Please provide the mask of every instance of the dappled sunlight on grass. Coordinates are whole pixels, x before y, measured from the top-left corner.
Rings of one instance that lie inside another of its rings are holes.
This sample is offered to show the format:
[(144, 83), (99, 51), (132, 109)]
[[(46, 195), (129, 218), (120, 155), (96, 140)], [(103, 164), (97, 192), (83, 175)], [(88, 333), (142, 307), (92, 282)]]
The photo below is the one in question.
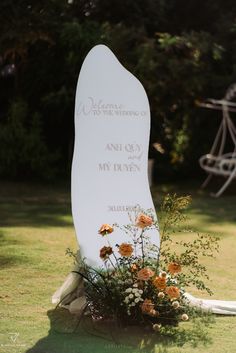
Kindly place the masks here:
[[(236, 351), (236, 343), (234, 337), (236, 330), (236, 317), (216, 317), (216, 322), (207, 330), (206, 347), (203, 340), (199, 339), (197, 348), (193, 348), (191, 338), (183, 335), (178, 339), (185, 345), (181, 347), (178, 342), (171, 339), (165, 339), (142, 332), (120, 332), (115, 341), (110, 338), (104, 339), (95, 335), (86, 326), (77, 328), (74, 333), (77, 323), (77, 318), (66, 313), (67, 320), (59, 316), (55, 318), (54, 307), (51, 303), (51, 296), (54, 292), (63, 282), (73, 265), (71, 258), (65, 256), (66, 247), (77, 251), (77, 244), (71, 216), (70, 192), (56, 187), (52, 189), (45, 186), (33, 186), (9, 184), (0, 185), (0, 210), (1, 214), (0, 247), (1, 281), (0, 294), (1, 340), (0, 353), (112, 353), (195, 353), (231, 353)], [(204, 193), (197, 193), (186, 184), (180, 187), (173, 185), (169, 187), (180, 195), (193, 194), (193, 202), (188, 211), (189, 225), (198, 231), (220, 235), (220, 250), (215, 259), (203, 259), (208, 269), (211, 280), (209, 286), (214, 292), (214, 299), (236, 300), (236, 284), (235, 278), (236, 270), (236, 212), (236, 196), (224, 196), (218, 200), (212, 199)], [(153, 193), (157, 209), (166, 186), (153, 188)], [(19, 332), (18, 342), (21, 346), (9, 347), (9, 332)], [(192, 237), (192, 233), (183, 233), (183, 226), (179, 232), (173, 233), (173, 237), (184, 240)], [(191, 294), (206, 297), (206, 293), (199, 293), (189, 290)], [(69, 332), (64, 332), (67, 325)]]

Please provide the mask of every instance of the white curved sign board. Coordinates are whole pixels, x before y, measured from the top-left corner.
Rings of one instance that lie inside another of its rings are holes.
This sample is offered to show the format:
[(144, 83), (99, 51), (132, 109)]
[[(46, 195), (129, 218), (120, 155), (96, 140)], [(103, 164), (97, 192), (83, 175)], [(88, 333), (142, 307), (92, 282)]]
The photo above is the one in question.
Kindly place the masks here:
[[(138, 205), (145, 209), (154, 209), (149, 187), (147, 171), (150, 124), (150, 113), (148, 100), (144, 88), (138, 80), (121, 65), (110, 49), (103, 45), (97, 45), (89, 52), (82, 66), (77, 85), (75, 111), (75, 142), (72, 169), (72, 212), (76, 233), (82, 256), (86, 258), (89, 264), (99, 266), (102, 262), (99, 256), (99, 251), (102, 246), (106, 245), (103, 237), (97, 233), (101, 225), (105, 223), (111, 224), (116, 223), (122, 225), (130, 223), (128, 214)], [(108, 237), (112, 245), (119, 244), (128, 240), (126, 234), (117, 230)], [(150, 234), (153, 243), (158, 244), (159, 238), (156, 230), (151, 230)]]

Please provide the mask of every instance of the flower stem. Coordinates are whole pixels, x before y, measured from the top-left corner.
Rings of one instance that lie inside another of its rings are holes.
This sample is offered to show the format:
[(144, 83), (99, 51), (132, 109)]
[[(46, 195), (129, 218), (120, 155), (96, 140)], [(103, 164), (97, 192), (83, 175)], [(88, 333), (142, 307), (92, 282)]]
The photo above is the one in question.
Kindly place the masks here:
[(144, 244), (143, 235), (144, 231), (142, 229), (140, 237), (141, 238), (141, 242), (142, 256), (142, 260), (143, 266), (144, 268), (145, 259), (144, 248)]

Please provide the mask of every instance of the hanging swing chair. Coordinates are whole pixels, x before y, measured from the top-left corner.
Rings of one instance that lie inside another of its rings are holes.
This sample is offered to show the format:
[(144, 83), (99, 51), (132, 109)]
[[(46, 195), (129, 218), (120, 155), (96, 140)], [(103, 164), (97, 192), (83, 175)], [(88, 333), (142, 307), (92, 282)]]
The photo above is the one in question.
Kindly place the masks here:
[[(230, 116), (229, 112), (236, 112), (236, 103), (232, 102), (233, 99), (236, 99), (236, 84), (232, 84), (228, 89), (225, 96), (222, 100), (209, 99), (204, 103), (199, 103), (200, 106), (212, 109), (222, 110), (222, 120), (215, 139), (211, 149), (210, 153), (202, 156), (199, 160), (200, 165), (202, 169), (206, 171), (208, 175), (202, 186), (203, 189), (207, 186), (213, 175), (226, 177), (226, 180), (221, 188), (214, 194), (211, 196), (218, 197), (223, 193), (233, 180), (235, 178), (236, 180), (236, 128)], [(230, 142), (231, 139), (232, 145), (231, 152), (226, 152), (226, 143)]]

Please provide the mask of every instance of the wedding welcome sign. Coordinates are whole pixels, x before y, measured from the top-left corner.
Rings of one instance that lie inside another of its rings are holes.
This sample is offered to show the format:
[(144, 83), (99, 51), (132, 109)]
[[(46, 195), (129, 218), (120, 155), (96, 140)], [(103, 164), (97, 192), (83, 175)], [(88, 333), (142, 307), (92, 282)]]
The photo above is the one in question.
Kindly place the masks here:
[[(105, 238), (98, 232), (102, 224), (116, 224), (123, 225), (130, 224), (130, 218), (142, 210), (151, 210), (154, 219), (156, 216), (148, 182), (148, 151), (150, 127), (150, 113), (148, 100), (144, 89), (140, 82), (121, 65), (110, 49), (103, 45), (97, 45), (89, 52), (82, 66), (77, 85), (75, 111), (75, 141), (72, 168), (72, 207), (73, 219), (81, 255), (92, 270), (93, 276), (99, 272), (96, 268), (103, 264), (103, 260), (112, 254), (117, 243), (122, 262), (127, 274), (131, 271), (133, 248), (129, 243), (127, 232), (121, 232), (118, 226), (113, 233), (109, 235), (109, 247), (104, 246)], [(124, 311), (124, 303), (127, 311), (128, 318), (131, 314), (131, 308), (135, 307), (138, 312), (155, 317), (159, 320), (159, 313), (152, 308), (158, 308), (163, 298), (170, 303), (166, 307), (168, 317), (170, 310), (182, 320), (187, 320), (188, 316), (185, 312), (181, 317), (177, 312), (187, 305), (195, 307), (218, 314), (231, 315), (236, 315), (236, 302), (204, 299), (196, 298), (185, 292), (181, 294), (176, 275), (182, 271), (179, 261), (170, 263), (168, 267), (169, 275), (168, 284), (166, 280), (166, 272), (162, 272), (162, 268), (155, 268), (145, 261), (145, 256), (150, 256), (150, 248), (144, 249), (144, 239), (141, 231), (140, 240), (142, 255), (134, 253), (142, 264), (140, 271), (135, 263), (137, 274), (124, 279), (119, 267), (112, 267), (116, 274), (115, 281), (110, 284), (117, 286), (117, 275), (123, 285), (117, 289), (121, 296), (120, 308)], [(83, 277), (80, 271), (80, 264), (67, 277), (64, 283), (55, 293), (52, 298), (52, 302), (68, 308), (70, 312), (82, 315), (88, 304), (84, 294)], [(137, 280), (143, 281), (143, 289), (147, 281), (152, 278), (150, 282), (153, 287), (153, 303), (150, 304), (151, 299), (141, 297), (142, 289), (138, 288)], [(159, 246), (159, 235), (156, 227), (148, 226), (148, 233), (151, 244)], [(99, 250), (104, 247), (106, 252), (101, 260)], [(97, 285), (92, 302), (96, 305)], [(117, 298), (113, 305), (117, 314)], [(123, 262), (127, 255), (130, 260)], [(130, 278), (133, 283), (132, 289), (130, 285)]]
[[(98, 251), (104, 244), (104, 240), (98, 233), (100, 226), (105, 223), (111, 224), (116, 223), (123, 225), (129, 223), (129, 218), (138, 208), (147, 209), (152, 209), (155, 216), (152, 198), (150, 192), (147, 173), (148, 165), (148, 152), (150, 128), (150, 112), (148, 98), (142, 85), (133, 75), (122, 66), (109, 48), (103, 45), (97, 45), (89, 53), (83, 63), (77, 84), (75, 110), (75, 141), (72, 168), (72, 211), (75, 229), (81, 254), (91, 266), (99, 266), (101, 262)], [(125, 233), (116, 231), (114, 243), (111, 236), (110, 241), (113, 246), (117, 243), (127, 241)], [(159, 235), (155, 229), (149, 231), (152, 243), (159, 245)]]

